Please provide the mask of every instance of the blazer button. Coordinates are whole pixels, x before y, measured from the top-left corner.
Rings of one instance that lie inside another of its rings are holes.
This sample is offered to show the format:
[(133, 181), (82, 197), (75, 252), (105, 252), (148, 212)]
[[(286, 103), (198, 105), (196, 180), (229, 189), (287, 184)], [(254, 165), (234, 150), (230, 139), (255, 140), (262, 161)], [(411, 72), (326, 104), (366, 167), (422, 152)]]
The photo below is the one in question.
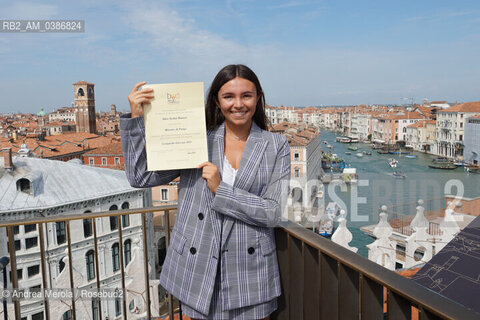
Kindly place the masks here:
[(251, 248), (248, 248), (248, 252), (251, 256), (255, 251), (256, 250), (252, 247), (249, 247)]
[(198, 219), (201, 220), (205, 219), (204, 218), (204, 214), (203, 213), (199, 213), (198, 215)]
[(196, 253), (196, 248), (195, 247), (191, 247), (190, 249), (190, 253), (193, 255), (197, 254)]

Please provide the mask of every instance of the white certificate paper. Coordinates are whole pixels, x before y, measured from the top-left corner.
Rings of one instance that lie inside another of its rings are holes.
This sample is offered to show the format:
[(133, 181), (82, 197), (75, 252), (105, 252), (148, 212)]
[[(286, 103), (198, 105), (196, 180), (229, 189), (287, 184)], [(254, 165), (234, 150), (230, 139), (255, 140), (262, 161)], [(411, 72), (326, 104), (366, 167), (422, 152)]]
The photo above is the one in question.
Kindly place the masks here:
[(146, 88), (153, 88), (155, 97), (150, 104), (144, 104), (144, 112), (146, 143), (147, 167), (148, 171), (194, 168), (201, 163), (208, 161), (203, 82), (194, 82), (190, 83), (156, 84), (142, 86)]

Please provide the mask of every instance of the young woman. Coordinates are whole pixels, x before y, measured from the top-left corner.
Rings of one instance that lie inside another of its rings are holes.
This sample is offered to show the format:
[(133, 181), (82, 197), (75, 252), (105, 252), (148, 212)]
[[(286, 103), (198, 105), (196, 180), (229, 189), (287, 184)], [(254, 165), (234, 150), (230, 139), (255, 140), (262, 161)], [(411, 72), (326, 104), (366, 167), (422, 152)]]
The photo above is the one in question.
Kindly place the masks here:
[(290, 173), (290, 150), (286, 137), (266, 131), (265, 99), (259, 80), (252, 70), (243, 65), (228, 65), (218, 72), (208, 92), (206, 107), (207, 136), (209, 161), (201, 164), (195, 169), (146, 172), (146, 160), (143, 116), (143, 103), (147, 103), (153, 96), (152, 89), (137, 90), (146, 82), (137, 83), (128, 97), (132, 113), (122, 117), (120, 123), (127, 178), (133, 187), (149, 187), (166, 184), (180, 175), (177, 217), (160, 278), (162, 286), (180, 300), (185, 314), (194, 319), (266, 319), (277, 307), (276, 298), (281, 294), (279, 274), (273, 228), (279, 220), (286, 203)]

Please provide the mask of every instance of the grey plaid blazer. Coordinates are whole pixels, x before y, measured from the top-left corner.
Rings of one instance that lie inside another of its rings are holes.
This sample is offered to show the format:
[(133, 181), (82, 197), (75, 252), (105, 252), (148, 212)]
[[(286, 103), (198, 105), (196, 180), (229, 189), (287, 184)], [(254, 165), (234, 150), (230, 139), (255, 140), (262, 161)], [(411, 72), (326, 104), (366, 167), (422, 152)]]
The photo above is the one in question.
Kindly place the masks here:
[[(135, 187), (149, 187), (166, 184), (180, 175), (178, 207), (175, 225), (172, 231), (170, 243), (160, 277), (162, 286), (185, 304), (204, 314), (208, 314), (218, 266), (221, 273), (221, 289), (223, 297), (223, 311), (257, 304), (271, 300), (279, 296), (281, 292), (273, 226), (279, 221), (286, 203), (290, 173), (290, 150), (287, 139), (283, 136), (261, 130), (254, 122), (247, 141), (233, 187), (222, 181), (215, 195), (210, 191), (205, 180), (201, 176), (201, 170), (193, 169), (146, 172), (146, 160), (143, 117), (130, 119), (130, 115), (124, 115), (120, 121), (122, 147), (125, 160), (125, 170), (130, 184)], [(209, 159), (222, 174), (224, 150), (224, 123), (207, 134)]]

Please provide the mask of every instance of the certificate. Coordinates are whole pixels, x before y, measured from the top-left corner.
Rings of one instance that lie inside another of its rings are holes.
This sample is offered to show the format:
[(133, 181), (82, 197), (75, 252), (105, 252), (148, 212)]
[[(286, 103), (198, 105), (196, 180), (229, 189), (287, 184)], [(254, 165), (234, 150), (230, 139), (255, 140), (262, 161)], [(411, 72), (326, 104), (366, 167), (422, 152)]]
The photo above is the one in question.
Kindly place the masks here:
[(201, 163), (208, 161), (204, 98), (203, 82), (188, 83), (160, 84), (144, 85), (145, 88), (154, 88), (154, 97), (149, 104), (144, 104), (144, 112), (147, 160), (147, 171), (194, 168)]

